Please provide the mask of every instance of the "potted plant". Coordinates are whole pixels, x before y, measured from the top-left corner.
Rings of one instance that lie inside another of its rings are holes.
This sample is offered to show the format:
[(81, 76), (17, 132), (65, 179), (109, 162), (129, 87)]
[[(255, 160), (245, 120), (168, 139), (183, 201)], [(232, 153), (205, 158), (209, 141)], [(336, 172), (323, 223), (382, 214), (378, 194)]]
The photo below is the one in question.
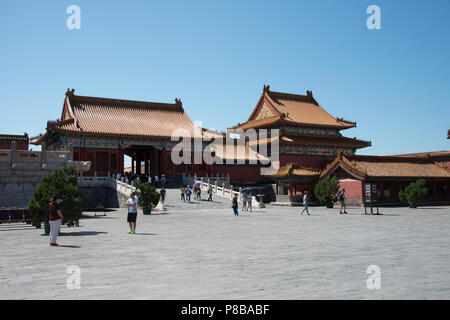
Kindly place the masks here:
[(33, 225), (40, 229), (41, 222), (44, 221), (44, 230), (46, 234), (49, 232), (48, 215), (48, 205), (52, 196), (57, 195), (62, 201), (60, 207), (64, 217), (64, 221), (69, 226), (77, 224), (86, 205), (82, 199), (82, 194), (77, 187), (77, 170), (73, 167), (64, 167), (43, 178), (41, 184), (34, 192), (28, 207), (30, 212), (33, 217)]
[(318, 181), (314, 188), (314, 192), (316, 196), (320, 203), (327, 206), (327, 208), (333, 208), (333, 200), (336, 194), (339, 190), (339, 185), (337, 177), (327, 177)]
[(152, 186), (147, 183), (140, 182), (139, 180), (136, 180), (136, 195), (138, 199), (138, 203), (143, 209), (143, 214), (151, 214), (151, 210), (152, 206), (156, 206), (158, 203), (160, 198), (160, 194), (156, 191), (156, 188)]
[(410, 208), (417, 208), (418, 203), (420, 202), (426, 197), (428, 190), (425, 186), (425, 180), (421, 179), (418, 180), (408, 185), (405, 189), (400, 191), (399, 194), (399, 199), (404, 202), (407, 202)]

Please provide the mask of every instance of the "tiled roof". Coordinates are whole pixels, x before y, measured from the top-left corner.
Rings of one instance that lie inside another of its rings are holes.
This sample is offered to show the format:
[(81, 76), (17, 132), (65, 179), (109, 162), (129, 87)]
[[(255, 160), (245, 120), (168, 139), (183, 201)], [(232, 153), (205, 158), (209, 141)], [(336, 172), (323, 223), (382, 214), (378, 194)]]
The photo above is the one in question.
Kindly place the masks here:
[(359, 148), (364, 147), (371, 146), (371, 142), (369, 141), (360, 140), (355, 138), (351, 138), (340, 136), (328, 136), (324, 135), (304, 134), (298, 134), (296, 135), (287, 135), (282, 137), (283, 143), (288, 144), (316, 145), (346, 146), (351, 147), (355, 147)]
[[(270, 91), (270, 86), (264, 86), (263, 93), (257, 105), (247, 121), (247, 122), (240, 124), (233, 129), (246, 129), (251, 127), (255, 128), (275, 124), (279, 122), (287, 124), (294, 124), (314, 126), (318, 126), (333, 127), (343, 129), (356, 127), (356, 123), (332, 116), (321, 106), (317, 102), (313, 97), (311, 91), (307, 91), (307, 95), (301, 95), (276, 92)], [(254, 120), (254, 116), (259, 109), (260, 102), (264, 100), (268, 101), (277, 114), (275, 116), (266, 118), (261, 120)]]
[(317, 177), (320, 175), (321, 171), (317, 169), (300, 166), (294, 163), (290, 163), (278, 169), (277, 173), (274, 174), (269, 176), (270, 177), (274, 178), (305, 177)]
[[(310, 134), (297, 134), (295, 135), (285, 135), (281, 136), (280, 144), (281, 143), (288, 145), (309, 145), (314, 146), (321, 145), (341, 147), (349, 147), (360, 148), (364, 147), (371, 146), (371, 142), (358, 139), (339, 136), (333, 136)], [(262, 143), (269, 143), (273, 142), (275, 138), (268, 138), (266, 139), (262, 139), (254, 142), (250, 142), (250, 146), (251, 145)]]
[(450, 171), (449, 171), (433, 161), (431, 158), (410, 157), (376, 156), (350, 155), (345, 156), (341, 152), (337, 158), (322, 171), (321, 177), (331, 175), (336, 169), (340, 167), (354, 176), (361, 179), (376, 178), (409, 178), (413, 179), (424, 178), (441, 178), (450, 179)]
[(185, 113), (180, 100), (176, 99), (174, 104), (148, 102), (102, 98), (81, 96), (74, 95), (74, 89), (67, 92), (63, 110), (61, 120), (57, 121), (49, 121), (46, 128), (51, 130), (89, 134), (115, 135), (124, 136), (167, 137), (171, 137), (172, 133), (177, 129), (185, 129), (187, 133), (193, 136), (195, 127), (193, 123)]
[(224, 144), (217, 144), (219, 143), (212, 144), (211, 152), (215, 152), (215, 157), (222, 159), (224, 162), (227, 160), (255, 161), (254, 162), (264, 161), (267, 163), (271, 162), (268, 158), (260, 154), (247, 145), (238, 144), (234, 145), (226, 144), (224, 140)]
[(432, 158), (450, 158), (450, 150), (440, 150), (439, 151), (421, 152), (417, 153), (413, 153), (403, 154), (394, 155), (392, 156), (406, 157), (426, 157), (430, 156)]
[(18, 135), (4, 134), (0, 134), (0, 141), (22, 141), (20, 142), (24, 141), (27, 142), (29, 138), (27, 133), (23, 134), (25, 135)]

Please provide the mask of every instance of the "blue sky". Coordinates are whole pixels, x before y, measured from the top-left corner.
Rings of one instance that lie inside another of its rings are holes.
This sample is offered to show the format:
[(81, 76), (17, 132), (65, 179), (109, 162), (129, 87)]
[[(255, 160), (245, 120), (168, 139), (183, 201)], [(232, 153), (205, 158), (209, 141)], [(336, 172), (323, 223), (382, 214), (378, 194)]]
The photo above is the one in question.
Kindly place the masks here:
[[(360, 154), (389, 154), (449, 149), (450, 141), (446, 139), (446, 132), (450, 127), (450, 0), (416, 1), (397, 0), (295, 1), (194, 1), (22, 1), (1, 0), (0, 8), (0, 133), (19, 134), (27, 131), (31, 136), (44, 132), (47, 120), (56, 120), (60, 115), (66, 88), (75, 88), (75, 94), (148, 101), (172, 102), (181, 97), (185, 110), (193, 121), (202, 120), (205, 127), (223, 130), (247, 119), (258, 100), (264, 84), (269, 84), (274, 91), (305, 94), (306, 90), (312, 90), (315, 98), (331, 114), (357, 122), (357, 128), (342, 131), (344, 135), (370, 140), (374, 146), (360, 150)], [(69, 30), (66, 26), (66, 8), (73, 3), (81, 7), (81, 30)], [(368, 30), (366, 8), (373, 3), (381, 8), (381, 30)]]

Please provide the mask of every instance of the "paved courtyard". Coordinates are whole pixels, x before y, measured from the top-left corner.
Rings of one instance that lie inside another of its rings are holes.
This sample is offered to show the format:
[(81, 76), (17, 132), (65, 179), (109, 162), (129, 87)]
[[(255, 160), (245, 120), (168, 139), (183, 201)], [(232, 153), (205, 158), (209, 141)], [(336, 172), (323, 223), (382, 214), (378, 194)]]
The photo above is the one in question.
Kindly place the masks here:
[[(79, 227), (63, 228), (59, 239), (60, 247), (50, 247), (42, 229), (38, 230), (22, 224), (0, 225), (0, 299), (450, 299), (450, 207), (404, 208), (381, 208), (383, 216), (363, 216), (361, 208), (350, 208), (348, 216), (339, 215), (336, 209), (311, 208), (312, 216), (298, 216), (299, 208), (273, 207), (234, 217), (228, 200), (216, 197), (214, 203), (196, 201), (190, 204), (180, 203), (176, 189), (168, 193), (168, 208), (167, 212), (145, 216), (139, 211), (137, 234), (128, 236), (125, 209), (114, 210), (103, 217), (88, 212)], [(381, 271), (381, 288), (370, 290), (366, 286), (367, 268), (371, 265), (378, 265)], [(67, 289), (67, 268), (72, 264), (81, 268), (81, 289)]]

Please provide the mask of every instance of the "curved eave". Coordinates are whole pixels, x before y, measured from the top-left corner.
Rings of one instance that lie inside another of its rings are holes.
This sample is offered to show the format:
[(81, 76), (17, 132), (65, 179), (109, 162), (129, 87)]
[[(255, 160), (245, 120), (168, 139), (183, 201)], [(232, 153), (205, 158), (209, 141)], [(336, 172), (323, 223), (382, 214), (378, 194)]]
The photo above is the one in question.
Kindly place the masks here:
[[(133, 135), (117, 133), (95, 132), (82, 131), (82, 130), (77, 131), (71, 130), (67, 130), (63, 128), (60, 128), (52, 127), (51, 130), (56, 132), (65, 133), (81, 136), (98, 136), (119, 137), (140, 138), (148, 138), (167, 139), (171, 140), (171, 136), (145, 135)], [(180, 138), (193, 138), (193, 136), (189, 136), (185, 137), (180, 136)]]

